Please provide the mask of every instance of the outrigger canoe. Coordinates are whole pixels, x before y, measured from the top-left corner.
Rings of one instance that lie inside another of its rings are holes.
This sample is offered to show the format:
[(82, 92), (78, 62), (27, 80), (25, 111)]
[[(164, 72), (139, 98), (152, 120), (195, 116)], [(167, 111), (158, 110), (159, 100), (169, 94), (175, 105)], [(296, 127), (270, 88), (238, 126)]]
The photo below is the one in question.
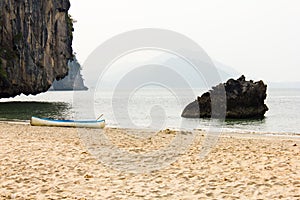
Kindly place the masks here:
[(104, 128), (105, 126), (105, 121), (104, 119), (98, 120), (85, 121), (67, 120), (59, 120), (44, 118), (40, 118), (32, 116), (31, 119), (30, 124), (33, 126), (48, 126), (67, 127), (71, 127), (90, 128)]

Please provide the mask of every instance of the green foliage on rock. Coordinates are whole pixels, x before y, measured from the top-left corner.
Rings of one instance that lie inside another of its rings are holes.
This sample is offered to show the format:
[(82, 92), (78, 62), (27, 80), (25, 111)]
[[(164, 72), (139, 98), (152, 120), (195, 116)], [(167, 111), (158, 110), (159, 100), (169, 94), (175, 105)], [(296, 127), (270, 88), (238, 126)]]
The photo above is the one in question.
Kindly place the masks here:
[(13, 59), (17, 58), (16, 52), (12, 50), (9, 48), (2, 47), (0, 50), (0, 57), (1, 57), (6, 60), (10, 61), (11, 60), (15, 60)]
[(21, 33), (19, 33), (13, 36), (15, 37), (13, 39), (15, 44), (20, 42), (21, 40), (22, 42), (23, 34)]
[(73, 25), (74, 21), (71, 15), (69, 14), (67, 15), (66, 16), (67, 27), (68, 31), (68, 35), (73, 39), (73, 33), (74, 29)]
[(4, 70), (2, 65), (2, 61), (0, 58), (0, 77), (1, 79), (5, 78), (6, 79), (7, 78), (7, 74), (5, 70)]

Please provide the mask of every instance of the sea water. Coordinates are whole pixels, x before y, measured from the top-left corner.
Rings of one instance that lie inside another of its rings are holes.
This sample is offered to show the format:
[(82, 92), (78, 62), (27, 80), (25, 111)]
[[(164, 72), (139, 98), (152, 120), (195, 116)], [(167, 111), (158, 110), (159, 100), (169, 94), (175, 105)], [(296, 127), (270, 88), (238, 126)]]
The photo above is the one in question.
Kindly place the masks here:
[[(109, 127), (138, 128), (154, 128), (162, 129), (166, 128), (177, 129), (208, 129), (213, 126), (210, 119), (189, 119), (181, 118), (181, 113), (186, 105), (196, 99), (196, 96), (207, 90), (203, 89), (194, 89), (195, 97), (185, 93), (182, 88), (180, 93), (169, 90), (156, 88), (146, 88), (135, 91), (118, 91), (118, 94), (113, 90), (79, 91), (75, 92), (71, 91), (49, 91), (45, 93), (34, 96), (26, 96), (22, 95), (14, 98), (0, 100), (0, 120), (6, 120), (29, 121), (32, 116), (52, 118), (95, 119), (102, 113)], [(232, 120), (220, 121), (218, 125), (226, 131), (278, 133), (295, 133), (300, 134), (300, 89), (268, 89), (266, 103), (269, 109), (263, 120)]]

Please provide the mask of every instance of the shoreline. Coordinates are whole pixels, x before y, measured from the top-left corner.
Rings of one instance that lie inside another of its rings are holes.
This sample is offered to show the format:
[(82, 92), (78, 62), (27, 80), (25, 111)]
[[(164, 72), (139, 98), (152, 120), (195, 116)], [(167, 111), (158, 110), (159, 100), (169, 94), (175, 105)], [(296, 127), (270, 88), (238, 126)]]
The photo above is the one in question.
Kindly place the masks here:
[[(121, 171), (106, 163), (102, 158), (107, 156), (107, 152), (101, 152), (100, 157), (93, 155), (87, 150), (86, 145), (79, 136), (78, 131), (86, 129), (52, 127), (35, 127), (28, 124), (0, 123), (0, 199), (14, 198), (19, 199), (144, 199), (276, 199), (280, 198), (293, 199), (300, 199), (300, 137), (272, 137), (254, 134), (245, 135), (241, 133), (229, 134), (222, 134), (218, 139), (217, 143), (211, 146), (208, 154), (203, 158), (198, 157), (203, 150), (203, 145), (206, 138), (204, 131), (198, 131), (192, 143), (184, 153), (167, 165), (157, 170), (141, 173), (134, 173), (127, 171)], [(142, 155), (162, 149), (174, 139), (177, 131), (165, 130), (153, 135), (149, 138), (136, 137), (139, 133), (144, 134), (150, 133), (141, 130), (109, 128), (97, 131), (103, 131), (114, 146), (134, 155)], [(131, 160), (127, 160), (123, 157), (112, 157), (111, 162), (115, 164), (122, 160), (124, 166), (130, 164)], [(160, 156), (155, 154), (151, 161), (159, 160)], [(146, 162), (146, 167), (151, 164)]]
[[(262, 131), (246, 130), (234, 129), (228, 130), (226, 127), (226, 130), (221, 131), (220, 136), (224, 135), (224, 134), (232, 136), (232, 135), (236, 135), (241, 137), (246, 136), (256, 136), (263, 137), (261, 136), (270, 137), (282, 137), (284, 138), (293, 137), (297, 138), (298, 136), (300, 139), (300, 133), (288, 132), (266, 132)], [(30, 120), (0, 120), (0, 125), (3, 124), (30, 125)], [(130, 130), (134, 130), (136, 129), (128, 128), (123, 128), (112, 126), (107, 126), (106, 124), (105, 128), (111, 129)], [(203, 132), (207, 133), (208, 132), (207, 128), (197, 128), (199, 129), (195, 129), (191, 130), (194, 132)], [(144, 131), (153, 131), (152, 129), (142, 128), (141, 129), (137, 129), (135, 130)], [(160, 131), (163, 131), (167, 129), (174, 131), (180, 131), (179, 129), (175, 128), (167, 128), (163, 130)], [(65, 128), (63, 127), (57, 127), (60, 128)], [(48, 126), (43, 126), (46, 127), (50, 127)]]

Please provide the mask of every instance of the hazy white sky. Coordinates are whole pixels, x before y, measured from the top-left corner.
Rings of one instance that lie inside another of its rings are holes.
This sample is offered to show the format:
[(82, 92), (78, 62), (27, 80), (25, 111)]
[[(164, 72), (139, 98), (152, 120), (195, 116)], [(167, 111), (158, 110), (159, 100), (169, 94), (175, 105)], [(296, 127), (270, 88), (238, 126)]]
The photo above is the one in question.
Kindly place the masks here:
[(76, 21), (73, 45), (74, 50), (77, 54), (79, 62), (83, 63), (90, 53), (103, 42), (115, 35), (138, 28), (160, 28), (172, 30), (183, 34), (195, 41), (207, 52), (210, 57), (234, 68), (251, 78), (269, 81), (300, 81), (300, 0), (294, 0), (174, 0), (129, 0), (125, 1), (119, 0), (71, 0), (71, 14)]

